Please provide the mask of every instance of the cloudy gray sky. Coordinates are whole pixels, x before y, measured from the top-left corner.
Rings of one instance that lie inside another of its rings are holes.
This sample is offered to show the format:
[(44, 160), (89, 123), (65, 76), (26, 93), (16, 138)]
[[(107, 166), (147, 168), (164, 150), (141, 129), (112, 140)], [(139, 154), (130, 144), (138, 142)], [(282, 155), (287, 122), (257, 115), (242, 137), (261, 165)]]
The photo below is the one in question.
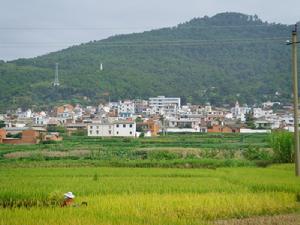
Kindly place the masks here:
[(256, 14), (264, 21), (274, 22), (288, 24), (292, 24), (300, 20), (300, 0), (294, 0), (189, 0), (77, 0), (0, 0), (0, 59), (7, 60), (26, 57), (33, 57), (51, 52), (76, 44), (93, 40), (99, 40), (115, 34), (119, 34), (136, 32), (169, 26), (173, 26), (179, 23), (187, 21), (194, 17), (212, 16), (218, 13), (227, 11), (234, 12), (239, 12), (252, 15)]

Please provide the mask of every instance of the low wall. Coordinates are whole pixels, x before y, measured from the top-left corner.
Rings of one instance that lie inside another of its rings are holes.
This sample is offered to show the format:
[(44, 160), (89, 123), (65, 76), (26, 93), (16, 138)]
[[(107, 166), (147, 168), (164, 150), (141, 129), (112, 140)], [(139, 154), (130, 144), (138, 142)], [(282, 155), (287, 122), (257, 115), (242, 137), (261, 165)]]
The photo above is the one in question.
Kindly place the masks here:
[(255, 129), (240, 129), (240, 133), (271, 133), (271, 130), (267, 130)]

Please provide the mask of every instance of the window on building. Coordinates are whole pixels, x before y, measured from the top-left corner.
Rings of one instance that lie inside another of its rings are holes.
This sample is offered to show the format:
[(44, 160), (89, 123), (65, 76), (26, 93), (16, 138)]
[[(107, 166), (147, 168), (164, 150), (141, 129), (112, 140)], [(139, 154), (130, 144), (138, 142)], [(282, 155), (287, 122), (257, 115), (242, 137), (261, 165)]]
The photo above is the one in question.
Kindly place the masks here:
[(96, 133), (99, 134), (99, 131), (97, 129)]
[(130, 135), (132, 135), (132, 131), (130, 131)]
[(134, 127), (132, 126), (134, 125), (130, 124), (130, 128)]
[(109, 134), (111, 134), (111, 130), (109, 130)]
[(116, 126), (118, 129), (119, 125), (119, 124), (117, 124)]
[(119, 133), (117, 130), (116, 134), (120, 134)]
[(90, 131), (90, 134), (92, 134), (92, 131)]
[(90, 129), (93, 129), (93, 126), (90, 126)]
[(127, 127), (126, 126), (126, 124), (123, 124), (123, 128)]

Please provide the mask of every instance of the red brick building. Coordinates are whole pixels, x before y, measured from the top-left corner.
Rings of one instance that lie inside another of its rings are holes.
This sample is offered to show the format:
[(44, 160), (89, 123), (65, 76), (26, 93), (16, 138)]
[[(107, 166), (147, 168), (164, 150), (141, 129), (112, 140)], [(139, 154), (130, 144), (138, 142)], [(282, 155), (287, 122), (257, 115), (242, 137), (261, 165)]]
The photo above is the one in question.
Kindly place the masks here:
[(58, 132), (47, 133), (43, 130), (36, 130), (32, 129), (24, 130), (21, 132), (21, 138), (11, 138), (7, 137), (7, 133), (5, 129), (0, 129), (0, 145), (1, 143), (6, 144), (37, 144), (41, 142), (39, 141), (62, 141), (63, 138), (60, 136)]
[(236, 127), (224, 125), (223, 126), (221, 125), (213, 125), (213, 126), (208, 128), (208, 133), (240, 133), (240, 127)]

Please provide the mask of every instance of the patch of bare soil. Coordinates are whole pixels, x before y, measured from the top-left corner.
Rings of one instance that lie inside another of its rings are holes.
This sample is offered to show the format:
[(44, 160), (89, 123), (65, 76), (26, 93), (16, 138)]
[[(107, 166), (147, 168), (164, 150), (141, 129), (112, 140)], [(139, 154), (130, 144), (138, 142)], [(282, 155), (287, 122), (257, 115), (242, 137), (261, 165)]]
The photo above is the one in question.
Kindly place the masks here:
[(257, 217), (255, 217), (244, 219), (240, 219), (222, 220), (217, 221), (213, 224), (218, 225), (300, 225), (300, 214), (290, 214), (286, 215), (268, 216)]

